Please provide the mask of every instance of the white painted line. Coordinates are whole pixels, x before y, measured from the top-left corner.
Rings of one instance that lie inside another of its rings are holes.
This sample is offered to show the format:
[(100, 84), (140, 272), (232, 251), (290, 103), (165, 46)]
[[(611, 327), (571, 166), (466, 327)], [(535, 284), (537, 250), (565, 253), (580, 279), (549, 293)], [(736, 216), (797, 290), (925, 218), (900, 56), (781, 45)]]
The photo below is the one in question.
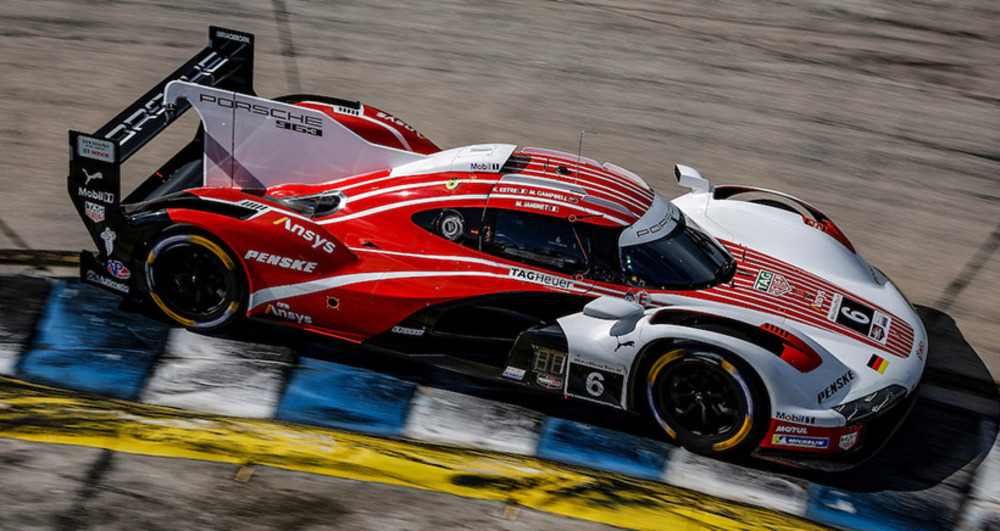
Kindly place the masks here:
[(730, 500), (773, 509), (798, 516), (805, 517), (808, 501), (808, 482), (800, 479), (742, 467), (698, 455), (682, 449), (677, 449), (671, 452), (661, 480), (670, 485)]
[(541, 427), (544, 417), (540, 413), (517, 406), (486, 400), (450, 391), (420, 386), (412, 401), (403, 436), (411, 439), (525, 455), (535, 455)]
[[(973, 530), (1000, 529), (1000, 437), (996, 437), (997, 429), (996, 419), (983, 419), (980, 424), (980, 432), (983, 437), (995, 437), (990, 451), (976, 471), (958, 529)], [(984, 446), (990, 442), (986, 440)]]
[(253, 344), (200, 335), (183, 329), (172, 329), (169, 334), (165, 352), (151, 374), (140, 397), (140, 402), (202, 412), (253, 418), (272, 418), (277, 408), (283, 381), (294, 355), (287, 349), (266, 345)]

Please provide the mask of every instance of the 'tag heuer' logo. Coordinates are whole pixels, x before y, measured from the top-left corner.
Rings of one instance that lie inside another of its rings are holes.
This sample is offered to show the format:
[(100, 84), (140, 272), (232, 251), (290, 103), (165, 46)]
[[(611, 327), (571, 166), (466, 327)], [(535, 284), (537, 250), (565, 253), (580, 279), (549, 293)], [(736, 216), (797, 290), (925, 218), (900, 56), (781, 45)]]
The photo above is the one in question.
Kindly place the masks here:
[(547, 274), (519, 268), (511, 268), (509, 271), (509, 276), (516, 279), (543, 285), (552, 286), (557, 288), (568, 289), (574, 287), (574, 281)]

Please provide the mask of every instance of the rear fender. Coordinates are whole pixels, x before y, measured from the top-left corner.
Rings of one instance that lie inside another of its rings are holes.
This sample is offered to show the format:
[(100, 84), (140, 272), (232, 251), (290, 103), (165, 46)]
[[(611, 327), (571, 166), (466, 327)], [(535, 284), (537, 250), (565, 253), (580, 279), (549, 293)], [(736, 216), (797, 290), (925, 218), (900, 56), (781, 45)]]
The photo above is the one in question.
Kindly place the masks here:
[[(171, 221), (194, 226), (213, 234), (229, 246), (237, 255), (238, 260), (243, 264), (251, 293), (270, 287), (297, 283), (332, 275), (340, 268), (359, 260), (350, 250), (320, 226), (307, 219), (282, 211), (267, 209), (246, 220), (206, 211), (187, 208), (166, 209)], [(249, 313), (253, 313), (253, 300), (249, 306)]]

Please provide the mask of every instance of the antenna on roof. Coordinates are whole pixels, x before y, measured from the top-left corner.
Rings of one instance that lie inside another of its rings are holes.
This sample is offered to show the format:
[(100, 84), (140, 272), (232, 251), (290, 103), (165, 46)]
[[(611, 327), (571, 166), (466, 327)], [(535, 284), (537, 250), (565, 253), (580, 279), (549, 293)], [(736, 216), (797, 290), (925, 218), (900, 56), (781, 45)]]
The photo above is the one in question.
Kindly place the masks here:
[(579, 139), (577, 163), (576, 172), (574, 180), (574, 184), (576, 184), (576, 180), (578, 177), (581, 163), (583, 142), (585, 134), (597, 134), (597, 131), (581, 130)]

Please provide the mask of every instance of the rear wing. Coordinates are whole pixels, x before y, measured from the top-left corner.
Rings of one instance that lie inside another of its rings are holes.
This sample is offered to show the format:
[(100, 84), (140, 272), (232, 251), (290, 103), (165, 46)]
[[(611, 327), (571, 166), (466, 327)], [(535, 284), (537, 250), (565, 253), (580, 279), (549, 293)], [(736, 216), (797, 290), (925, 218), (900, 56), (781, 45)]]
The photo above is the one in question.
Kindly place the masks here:
[(164, 103), (164, 92), (168, 83), (177, 80), (252, 94), (254, 41), (253, 35), (237, 31), (211, 26), (209, 30), (209, 45), (95, 132), (91, 134), (75, 131), (69, 133), (70, 154), (69, 179), (70, 195), (85, 221), (91, 220), (86, 216), (83, 203), (87, 200), (109, 207), (117, 206), (121, 201), (120, 178), (120, 165), (184, 113), (191, 105), (184, 100), (169, 106)]
[[(170, 105), (165, 104), (164, 93), (168, 84), (174, 81), (183, 81), (204, 86), (221, 88), (253, 94), (254, 38), (251, 34), (213, 26), (209, 30), (209, 45), (93, 133), (69, 131), (69, 158), (68, 191), (72, 201), (99, 250), (99, 258), (88, 252), (81, 253), (81, 274), (85, 280), (99, 284), (124, 294), (131, 294), (130, 274), (116, 257), (124, 257), (130, 249), (120, 249), (130, 243), (118, 240), (117, 235), (124, 232), (126, 222), (121, 210), (121, 165), (148, 142), (182, 115), (191, 105), (184, 100)], [(97, 267), (96, 257), (118, 278), (108, 278), (102, 267)]]

